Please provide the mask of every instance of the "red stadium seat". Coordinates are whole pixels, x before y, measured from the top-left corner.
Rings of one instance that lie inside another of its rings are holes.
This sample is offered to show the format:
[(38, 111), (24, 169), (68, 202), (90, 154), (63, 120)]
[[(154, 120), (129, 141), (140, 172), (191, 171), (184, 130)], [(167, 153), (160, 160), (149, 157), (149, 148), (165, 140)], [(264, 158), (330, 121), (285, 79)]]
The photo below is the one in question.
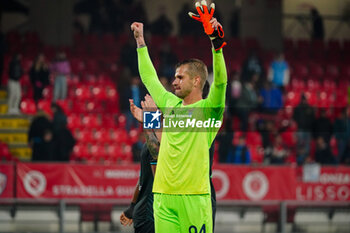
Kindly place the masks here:
[(313, 62), (309, 65), (310, 75), (316, 77), (317, 79), (321, 78), (324, 74), (324, 71), (323, 66), (317, 63), (313, 63)]
[(25, 113), (23, 114), (33, 115), (35, 114), (37, 110), (36, 107), (34, 100), (30, 99), (25, 99), (21, 101), (20, 106), (21, 112)]
[(345, 79), (350, 80), (350, 65), (348, 64), (343, 64), (341, 68), (340, 79)]
[(53, 96), (53, 87), (51, 86), (47, 86), (49, 87), (45, 87), (43, 91), (43, 98), (47, 100), (52, 100)]
[(107, 129), (103, 128), (101, 129), (97, 129), (95, 135), (95, 140), (100, 143), (109, 143), (114, 141), (112, 139), (111, 141), (110, 131)]
[(117, 125), (115, 116), (113, 115), (107, 114), (103, 114), (102, 116), (101, 125), (102, 123), (101, 127), (106, 128), (116, 128)]
[(309, 71), (306, 65), (303, 63), (297, 62), (299, 63), (294, 63), (292, 71), (295, 76), (302, 78), (302, 77), (306, 77), (308, 75)]
[(82, 129), (84, 130), (80, 130), (78, 139), (80, 143), (91, 143), (95, 141), (95, 136), (94, 138), (95, 131), (90, 129)]
[(44, 111), (50, 115), (52, 115), (51, 106), (51, 101), (49, 100), (40, 100), (38, 103), (38, 104), (37, 108)]
[(322, 89), (327, 92), (330, 93), (334, 92), (336, 90), (336, 86), (337, 86), (335, 81), (331, 79), (326, 79), (323, 81), (323, 85)]
[(293, 90), (301, 91), (305, 91), (306, 87), (305, 88), (305, 83), (303, 79), (293, 78), (292, 79), (288, 88), (288, 90), (294, 91)]
[(89, 156), (89, 151), (87, 145), (82, 143), (77, 143), (73, 148), (72, 158), (76, 160), (87, 160)]
[(93, 87), (92, 92), (92, 96), (94, 99), (101, 100), (106, 100), (107, 98), (106, 92), (104, 88), (100, 86), (95, 86), (97, 87)]
[(331, 39), (327, 41), (329, 42), (328, 43), (327, 46), (328, 50), (337, 50), (337, 51), (341, 50), (340, 40), (339, 42), (339, 40)]
[(83, 116), (82, 120), (82, 124), (83, 126), (91, 129), (94, 128), (98, 128), (100, 125), (100, 121), (97, 115), (93, 114), (89, 114), (91, 115), (87, 115)]
[(304, 93), (306, 94), (305, 95), (308, 102), (311, 106), (315, 106), (317, 103), (317, 96), (316, 92), (308, 91)]
[(334, 97), (331, 96), (333, 95), (328, 95), (328, 93), (324, 91), (323, 91), (319, 93), (319, 97), (317, 101), (317, 107), (322, 108), (328, 108), (333, 106), (334, 102)]
[(75, 89), (75, 98), (77, 98), (79, 100), (87, 100), (87, 99), (91, 98), (91, 94), (90, 90), (88, 86), (80, 86)]
[(68, 128), (71, 129), (73, 129), (80, 128), (82, 125), (80, 116), (75, 114), (72, 114), (67, 117)]
[(318, 91), (319, 90), (321, 86), (319, 81), (312, 78), (311, 78), (307, 80), (307, 91), (310, 91), (308, 92), (313, 91), (311, 92), (316, 91)]
[(339, 73), (339, 69), (337, 65), (333, 64), (327, 64), (326, 67), (326, 75), (335, 78), (333, 77), (338, 77)]
[(285, 106), (290, 106), (295, 107), (300, 103), (300, 99), (301, 95), (300, 92), (296, 91), (289, 91), (286, 95)]
[(128, 133), (124, 130), (120, 129), (112, 129), (110, 130), (111, 134), (111, 140), (112, 138), (113, 142), (120, 143), (128, 143), (129, 139), (128, 137)]

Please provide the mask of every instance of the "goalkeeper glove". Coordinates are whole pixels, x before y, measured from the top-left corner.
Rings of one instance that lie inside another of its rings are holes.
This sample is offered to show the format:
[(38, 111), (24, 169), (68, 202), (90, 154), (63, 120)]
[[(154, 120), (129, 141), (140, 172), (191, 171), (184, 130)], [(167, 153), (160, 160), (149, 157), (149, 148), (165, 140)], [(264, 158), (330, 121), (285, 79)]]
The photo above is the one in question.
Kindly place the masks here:
[(127, 218), (132, 219), (134, 208), (136, 204), (135, 203), (131, 203), (129, 207), (127, 207), (129, 208), (125, 210), (124, 213)]
[(213, 2), (210, 6), (210, 12), (208, 9), (206, 0), (202, 0), (201, 3), (197, 2), (195, 4), (197, 11), (199, 15), (197, 15), (191, 12), (188, 13), (190, 17), (202, 23), (204, 28), (205, 33), (209, 36), (213, 44), (214, 48), (216, 51), (224, 47), (226, 44), (223, 39), (224, 35), (224, 32), (221, 26), (218, 26), (215, 30), (210, 22), (211, 18), (212, 19), (215, 9), (215, 5)]

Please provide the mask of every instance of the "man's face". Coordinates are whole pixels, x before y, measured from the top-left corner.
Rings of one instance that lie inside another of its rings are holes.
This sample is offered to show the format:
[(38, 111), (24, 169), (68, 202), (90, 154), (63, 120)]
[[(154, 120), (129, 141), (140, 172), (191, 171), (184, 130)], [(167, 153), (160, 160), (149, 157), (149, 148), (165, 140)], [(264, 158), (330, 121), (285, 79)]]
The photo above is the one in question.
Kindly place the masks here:
[(183, 99), (191, 93), (194, 87), (195, 82), (195, 78), (191, 78), (188, 72), (188, 65), (182, 65), (176, 69), (175, 78), (173, 82), (172, 83), (173, 86), (175, 91), (175, 95), (180, 98)]

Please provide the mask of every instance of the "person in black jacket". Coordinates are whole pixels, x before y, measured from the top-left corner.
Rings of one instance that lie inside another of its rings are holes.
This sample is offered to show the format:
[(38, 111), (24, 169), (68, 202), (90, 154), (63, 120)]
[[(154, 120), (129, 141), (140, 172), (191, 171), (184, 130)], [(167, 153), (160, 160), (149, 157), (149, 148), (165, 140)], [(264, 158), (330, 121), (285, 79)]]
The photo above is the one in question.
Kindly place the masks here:
[(296, 131), (297, 143), (297, 160), (298, 164), (302, 164), (309, 155), (310, 151), (310, 146), (314, 120), (315, 120), (315, 115), (314, 108), (308, 104), (307, 97), (303, 94), (301, 98), (301, 100), (299, 104), (295, 109), (293, 114), (293, 118), (297, 124), (298, 128), (297, 133)]
[(31, 123), (28, 134), (28, 142), (32, 149), (32, 161), (53, 161), (53, 144), (52, 137), (53, 139), (52, 127), (52, 123), (50, 120), (48, 115), (43, 111), (39, 110)]
[(51, 109), (54, 115), (53, 116), (53, 130), (54, 154), (53, 159), (56, 161), (69, 161), (70, 153), (71, 153), (76, 142), (72, 134), (67, 127), (67, 118), (62, 108), (57, 104), (53, 103), (51, 106)]
[(21, 58), (22, 58), (21, 54), (15, 54), (12, 59), (9, 66), (9, 70), (8, 91), (8, 113), (11, 114), (18, 114), (20, 113), (19, 109), (19, 105), (21, 98), (21, 90), (20, 79), (23, 74), (23, 70), (21, 64)]
[(48, 84), (49, 86), (49, 71), (48, 66), (45, 61), (45, 58), (43, 54), (39, 54), (35, 60), (29, 72), (30, 80), (32, 84), (34, 92), (34, 99), (37, 106), (39, 100), (43, 98), (43, 90)]

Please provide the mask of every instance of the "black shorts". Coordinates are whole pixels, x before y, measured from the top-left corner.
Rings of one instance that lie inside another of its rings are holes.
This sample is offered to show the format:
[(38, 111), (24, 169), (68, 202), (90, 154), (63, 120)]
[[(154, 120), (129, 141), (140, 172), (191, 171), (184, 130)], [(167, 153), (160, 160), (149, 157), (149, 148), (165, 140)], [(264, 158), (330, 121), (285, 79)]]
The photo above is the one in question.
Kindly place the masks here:
[(140, 227), (139, 225), (136, 229), (135, 227), (135, 233), (154, 233), (155, 231), (154, 226), (154, 222), (150, 221), (146, 221), (148, 222), (144, 222)]

